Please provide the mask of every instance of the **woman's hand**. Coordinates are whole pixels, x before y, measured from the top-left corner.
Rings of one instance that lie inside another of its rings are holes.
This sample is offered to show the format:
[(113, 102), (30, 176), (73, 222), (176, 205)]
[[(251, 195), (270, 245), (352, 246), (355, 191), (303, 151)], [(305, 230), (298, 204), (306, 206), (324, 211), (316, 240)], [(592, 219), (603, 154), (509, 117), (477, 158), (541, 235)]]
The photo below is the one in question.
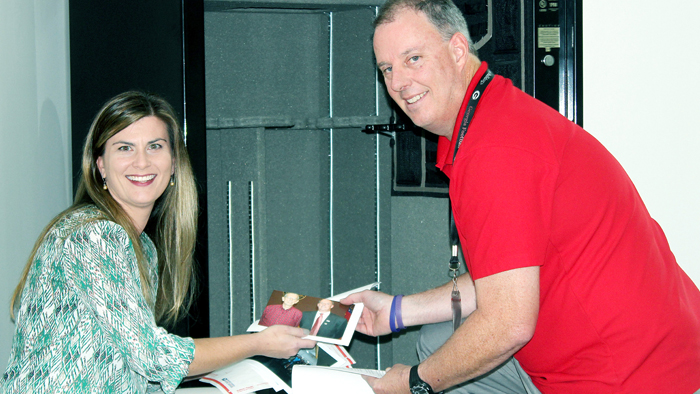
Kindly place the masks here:
[(317, 345), (315, 341), (307, 339), (300, 339), (303, 337), (309, 335), (309, 331), (298, 327), (294, 327), (282, 325), (275, 325), (253, 335), (259, 336), (260, 346), (259, 354), (275, 358), (287, 358), (296, 355), (301, 348), (311, 348)]
[(294, 356), (302, 348), (310, 348), (316, 345), (316, 341), (301, 338), (308, 335), (308, 331), (297, 327), (278, 325), (268, 328), (258, 333), (237, 335), (225, 337), (194, 339), (195, 347), (195, 357), (190, 365), (189, 376), (197, 376), (226, 366), (243, 359), (257, 355), (262, 355), (275, 358), (288, 358)]

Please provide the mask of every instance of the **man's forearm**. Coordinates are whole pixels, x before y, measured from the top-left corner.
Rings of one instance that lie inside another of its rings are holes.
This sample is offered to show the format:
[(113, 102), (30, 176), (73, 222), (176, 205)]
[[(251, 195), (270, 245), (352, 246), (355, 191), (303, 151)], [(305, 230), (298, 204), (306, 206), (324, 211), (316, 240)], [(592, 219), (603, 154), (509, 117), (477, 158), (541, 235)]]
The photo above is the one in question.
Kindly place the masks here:
[[(412, 326), (447, 321), (452, 319), (451, 298), (451, 294), (454, 282), (450, 281), (445, 284), (436, 288), (402, 298), (402, 318), (405, 326)], [(469, 315), (476, 309), (474, 284), (469, 274), (465, 273), (457, 278), (458, 286), (461, 294), (462, 316), (464, 317)]]
[(479, 295), (478, 307), (446, 342), (431, 356), (421, 363), (418, 374), (437, 391), (444, 389), (479, 376), (491, 370), (504, 362), (529, 342), (534, 334), (539, 310), (539, 266), (533, 266), (506, 271), (477, 280), (476, 289)]
[(491, 323), (485, 322), (479, 311), (475, 311), (440, 349), (420, 364), (419, 369), (419, 375), (437, 392), (482, 375), (490, 371), (506, 361), (525, 344), (511, 337), (508, 333), (502, 332), (496, 328)]

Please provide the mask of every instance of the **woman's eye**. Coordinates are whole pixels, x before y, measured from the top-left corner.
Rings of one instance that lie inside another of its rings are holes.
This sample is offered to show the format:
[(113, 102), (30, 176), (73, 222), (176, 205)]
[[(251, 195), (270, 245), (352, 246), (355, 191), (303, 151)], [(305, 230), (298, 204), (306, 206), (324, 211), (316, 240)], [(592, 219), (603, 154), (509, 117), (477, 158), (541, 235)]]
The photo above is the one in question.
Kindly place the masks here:
[(154, 143), (149, 146), (149, 149), (156, 150), (162, 148), (162, 145), (158, 143)]
[(122, 145), (117, 148), (118, 151), (128, 151), (130, 150), (130, 146), (126, 145)]

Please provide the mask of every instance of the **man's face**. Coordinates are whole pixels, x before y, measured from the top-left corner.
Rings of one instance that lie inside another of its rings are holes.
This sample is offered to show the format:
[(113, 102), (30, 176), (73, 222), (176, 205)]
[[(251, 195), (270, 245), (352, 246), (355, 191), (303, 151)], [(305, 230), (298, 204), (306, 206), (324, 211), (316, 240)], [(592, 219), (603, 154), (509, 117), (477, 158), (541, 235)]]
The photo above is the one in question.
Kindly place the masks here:
[(318, 302), (317, 307), (319, 312), (329, 312), (333, 306), (333, 302), (329, 300), (325, 299)]
[(284, 307), (288, 308), (294, 305), (299, 302), (299, 295), (294, 293), (287, 293), (282, 298)]
[(465, 83), (455, 58), (451, 41), (444, 41), (438, 32), (423, 13), (419, 13), (409, 9), (404, 9), (397, 12), (393, 21), (376, 27), (374, 38), (374, 50), (378, 68), (382, 72), (389, 94), (416, 125), (438, 135), (451, 136), (463, 97), (460, 87)]

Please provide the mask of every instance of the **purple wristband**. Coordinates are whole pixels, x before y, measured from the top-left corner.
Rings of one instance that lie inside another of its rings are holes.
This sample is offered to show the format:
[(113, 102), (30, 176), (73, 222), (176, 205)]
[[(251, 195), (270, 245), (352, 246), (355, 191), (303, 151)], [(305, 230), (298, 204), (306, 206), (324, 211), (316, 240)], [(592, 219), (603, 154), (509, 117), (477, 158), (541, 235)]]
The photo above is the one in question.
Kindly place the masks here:
[(402, 310), (401, 303), (403, 295), (398, 295), (395, 297), (396, 301), (396, 308), (395, 312), (397, 327), (397, 331), (400, 331), (406, 328), (403, 324), (402, 317)]
[[(392, 299), (392, 303), (390, 311), (389, 324), (390, 322), (390, 328), (393, 333), (398, 333), (404, 328), (401, 316), (401, 300), (404, 295), (397, 295)], [(398, 323), (398, 327), (397, 329), (396, 323)]]
[(396, 297), (393, 297), (390, 312), (389, 323), (391, 331), (391, 332), (396, 333), (400, 331), (396, 329), (395, 322), (395, 313), (396, 301)]

